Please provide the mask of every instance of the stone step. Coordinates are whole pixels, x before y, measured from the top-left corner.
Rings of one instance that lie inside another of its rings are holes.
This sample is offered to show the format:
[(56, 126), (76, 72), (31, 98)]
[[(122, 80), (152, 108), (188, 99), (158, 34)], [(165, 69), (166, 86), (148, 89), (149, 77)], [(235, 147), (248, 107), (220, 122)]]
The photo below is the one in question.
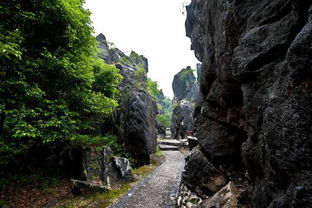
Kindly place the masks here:
[(179, 147), (183, 145), (182, 144), (180, 141), (176, 140), (174, 140), (170, 139), (172, 140), (169, 139), (165, 140), (161, 139), (163, 140), (158, 140), (158, 144), (166, 145), (175, 146)]
[(159, 144), (159, 146), (160, 150), (165, 151), (179, 151), (179, 147), (178, 146), (174, 146), (170, 145)]

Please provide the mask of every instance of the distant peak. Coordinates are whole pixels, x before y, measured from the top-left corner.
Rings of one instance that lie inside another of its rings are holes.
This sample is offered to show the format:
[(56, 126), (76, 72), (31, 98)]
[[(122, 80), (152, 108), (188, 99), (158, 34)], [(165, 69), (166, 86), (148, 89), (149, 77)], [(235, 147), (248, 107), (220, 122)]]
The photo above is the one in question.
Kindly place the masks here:
[(100, 33), (97, 37), (98, 40), (106, 40), (106, 38), (104, 34), (102, 33)]

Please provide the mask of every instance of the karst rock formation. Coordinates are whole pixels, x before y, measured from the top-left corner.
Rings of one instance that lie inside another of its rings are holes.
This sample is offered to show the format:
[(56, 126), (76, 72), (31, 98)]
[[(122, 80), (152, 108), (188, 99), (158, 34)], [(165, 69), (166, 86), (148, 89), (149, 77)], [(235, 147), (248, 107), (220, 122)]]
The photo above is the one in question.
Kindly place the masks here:
[(103, 34), (97, 36), (98, 43), (99, 42), (100, 56), (107, 64), (115, 64), (123, 77), (122, 83), (120, 84), (119, 89), (121, 91), (120, 104), (118, 108), (103, 126), (102, 130), (112, 132), (117, 135), (124, 148), (133, 155), (138, 165), (142, 165), (149, 164), (150, 160), (150, 154), (154, 153), (156, 149), (156, 124), (157, 106), (147, 91), (146, 86), (148, 67), (148, 60), (143, 56), (132, 51), (129, 56), (125, 55), (122, 51), (115, 47), (111, 47)]
[[(201, 193), (209, 194), (210, 189), (191, 180), (190, 175), (193, 170), (199, 172), (191, 177), (201, 177), (202, 168), (197, 163), (204, 164), (209, 167), (211, 161), (215, 166), (222, 165), (229, 165), (240, 166), (244, 169), (247, 182), (246, 195), (252, 207), (265, 208), (311, 207), (312, 201), (312, 88), (312, 0), (246, 0), (242, 1), (234, 0), (229, 1), (221, 0), (193, 0), (187, 8), (186, 32), (192, 43), (192, 47), (198, 60), (202, 62), (199, 97), (194, 111), (194, 122), (195, 134), (199, 141), (199, 147), (189, 157), (184, 175), (188, 182), (190, 187)], [(216, 170), (210, 170), (217, 175), (223, 175)], [(202, 185), (208, 181), (201, 180)]]
[(175, 75), (172, 84), (172, 88), (174, 93), (173, 104), (173, 111), (171, 125), (171, 135), (173, 139), (183, 139), (189, 134), (193, 131), (193, 114), (195, 102), (197, 98), (198, 92), (198, 84), (195, 76), (192, 69), (188, 66)]

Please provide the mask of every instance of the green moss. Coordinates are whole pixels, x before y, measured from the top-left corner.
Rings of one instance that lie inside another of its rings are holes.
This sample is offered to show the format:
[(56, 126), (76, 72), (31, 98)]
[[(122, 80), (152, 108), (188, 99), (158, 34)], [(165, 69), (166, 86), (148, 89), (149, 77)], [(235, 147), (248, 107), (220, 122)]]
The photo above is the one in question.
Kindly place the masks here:
[(181, 69), (183, 70), (179, 72), (179, 75), (182, 80), (186, 80), (190, 74), (191, 77), (192, 76), (194, 76), (193, 71), (196, 71), (194, 70), (189, 67), (188, 67), (184, 69)]
[(164, 114), (158, 114), (156, 118), (157, 121), (163, 124), (166, 128), (170, 128), (171, 124), (172, 112), (167, 112)]
[(121, 63), (125, 63), (123, 64), (128, 63), (129, 63), (129, 59), (127, 57), (124, 57), (120, 58), (119, 62)]
[(152, 164), (150, 165), (146, 165), (133, 170), (132, 171), (133, 175), (136, 175), (140, 177), (140, 178), (144, 177), (150, 173), (150, 172), (156, 168), (156, 166)]
[(140, 55), (133, 51), (131, 51), (129, 58), (131, 60), (134, 62), (141, 62), (141, 60), (144, 60), (144, 56), (142, 55)]
[(121, 196), (128, 192), (132, 187), (132, 183), (128, 183), (128, 184), (121, 185), (121, 186), (115, 189), (110, 190), (103, 194), (99, 194), (95, 195), (90, 199), (93, 201), (99, 201), (100, 208), (101, 207), (108, 207), (113, 203), (118, 200)]
[(155, 155), (158, 156), (163, 156), (163, 153), (160, 149), (158, 145), (157, 144), (156, 151)]
[(145, 69), (144, 70), (143, 66), (138, 66), (136, 71), (134, 73), (134, 78), (133, 83), (132, 83), (135, 88), (139, 89), (144, 88), (144, 89), (146, 88), (146, 84), (145, 80), (147, 75)]

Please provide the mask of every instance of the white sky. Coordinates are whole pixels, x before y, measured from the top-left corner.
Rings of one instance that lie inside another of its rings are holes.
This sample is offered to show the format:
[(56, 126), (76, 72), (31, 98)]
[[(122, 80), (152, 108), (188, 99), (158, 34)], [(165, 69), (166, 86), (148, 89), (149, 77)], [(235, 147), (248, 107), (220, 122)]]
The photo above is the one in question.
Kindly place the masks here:
[(194, 69), (198, 62), (195, 57), (193, 51), (190, 50), (190, 40), (185, 35), (185, 15), (182, 14), (182, 2), (186, 0), (86, 0), (86, 6), (92, 13), (91, 17), (96, 34), (103, 33), (109, 42), (113, 42), (117, 48), (125, 52), (129, 52), (132, 50), (148, 58), (149, 64), (149, 71), (148, 76), (159, 83), (160, 88), (162, 88), (166, 96), (173, 97), (172, 87), (171, 86), (174, 75), (182, 69), (189, 65)]

